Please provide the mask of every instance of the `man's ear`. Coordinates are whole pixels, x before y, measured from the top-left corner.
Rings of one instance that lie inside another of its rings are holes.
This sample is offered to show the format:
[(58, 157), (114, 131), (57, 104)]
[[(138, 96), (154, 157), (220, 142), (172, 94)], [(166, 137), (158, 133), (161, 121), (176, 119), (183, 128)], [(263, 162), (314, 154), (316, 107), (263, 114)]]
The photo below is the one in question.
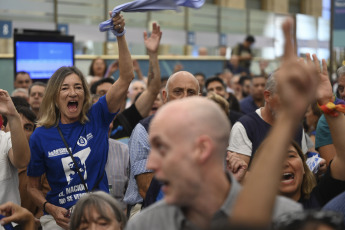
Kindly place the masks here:
[(264, 92), (264, 96), (265, 102), (268, 102), (270, 98), (271, 94), (272, 93), (266, 90)]
[(196, 143), (197, 152), (197, 156), (196, 156), (199, 163), (202, 164), (206, 162), (210, 157), (214, 148), (213, 144), (214, 144), (210, 137), (206, 135), (201, 135), (203, 136), (199, 136)]
[(162, 91), (162, 95), (163, 103), (165, 104), (166, 103), (168, 98), (167, 99), (168, 95), (168, 92), (167, 94), (166, 89), (163, 89)]

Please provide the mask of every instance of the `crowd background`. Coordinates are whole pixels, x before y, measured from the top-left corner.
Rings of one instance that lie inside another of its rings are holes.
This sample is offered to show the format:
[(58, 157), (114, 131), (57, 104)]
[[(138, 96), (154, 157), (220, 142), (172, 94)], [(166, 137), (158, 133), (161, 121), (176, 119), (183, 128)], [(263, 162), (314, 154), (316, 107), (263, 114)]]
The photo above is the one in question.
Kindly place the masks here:
[[(257, 75), (260, 71), (259, 65), (262, 58), (268, 61), (268, 72), (274, 70), (279, 64), (279, 58), (282, 54), (283, 37), (279, 27), (288, 14), (296, 16), (296, 41), (298, 54), (317, 53), (320, 58), (330, 59), (330, 19), (331, 1), (297, 1), (293, 0), (275, 1), (248, 0), (234, 1), (214, 1), (208, 0), (201, 10), (184, 9), (180, 12), (169, 11), (134, 14), (130, 13), (124, 14), (128, 19), (127, 29), (129, 34), (128, 43), (130, 51), (134, 58), (138, 60), (141, 68), (144, 73), (148, 71), (148, 60), (145, 49), (141, 41), (143, 27), (149, 30), (151, 21), (157, 21), (164, 29), (166, 36), (162, 38), (159, 53), (162, 66), (162, 76), (170, 76), (176, 64), (182, 64), (187, 71), (194, 72), (201, 71), (208, 77), (222, 71), (223, 61), (229, 59), (232, 47), (243, 41), (247, 34), (255, 35), (256, 41), (252, 48), (255, 55), (250, 71)], [(2, 84), (4, 89), (12, 91), (14, 75), (13, 66), (13, 28), (20, 28), (46, 30), (53, 30), (57, 28), (65, 28), (66, 34), (75, 36), (75, 43), (76, 65), (86, 76), (91, 62), (97, 56), (101, 56), (109, 65), (116, 57), (108, 55), (118, 55), (116, 42), (105, 33), (98, 33), (97, 24), (107, 18), (106, 11), (114, 7), (114, 3), (108, 0), (84, 1), (82, 9), (78, 8), (78, 1), (71, 1), (67, 3), (57, 0), (55, 5), (51, 2), (40, 3), (32, 0), (17, 1), (4, 2), (0, 7), (0, 19), (12, 23), (7, 37), (0, 37), (0, 63)], [(335, 60), (333, 70), (342, 63), (343, 52), (340, 44), (334, 44)], [(198, 65), (199, 59), (211, 67), (203, 69), (205, 65)], [(126, 0), (116, 1), (116, 4), (122, 4)], [(202, 54), (207, 56), (199, 56), (199, 48)], [(186, 25), (185, 21), (190, 21)]]

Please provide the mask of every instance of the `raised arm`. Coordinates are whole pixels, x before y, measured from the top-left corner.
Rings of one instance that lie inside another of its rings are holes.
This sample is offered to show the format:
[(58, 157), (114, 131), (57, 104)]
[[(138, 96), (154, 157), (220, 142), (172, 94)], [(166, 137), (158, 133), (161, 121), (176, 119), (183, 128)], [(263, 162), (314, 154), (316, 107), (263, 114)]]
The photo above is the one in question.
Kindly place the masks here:
[(160, 70), (158, 58), (158, 50), (162, 34), (159, 26), (154, 22), (152, 26), (153, 28), (150, 37), (148, 37), (147, 32), (144, 32), (144, 40), (145, 44), (149, 57), (149, 68), (148, 77), (147, 88), (139, 97), (136, 101), (135, 104), (136, 107), (141, 116), (144, 117), (148, 116), (155, 99), (156, 99), (158, 93), (159, 93), (161, 82)]
[(293, 137), (300, 121), (305, 113), (307, 107), (315, 96), (318, 79), (313, 69), (303, 63), (297, 61), (291, 40), (291, 30), (293, 23), (292, 19), (288, 19), (283, 25), (283, 29), (285, 37), (285, 47), (283, 63), (279, 70), (274, 73), (277, 81), (277, 91), (276, 96), (280, 103), (280, 108), (277, 114), (277, 119), (268, 136), (259, 148), (257, 153), (257, 157), (253, 163), (250, 175), (246, 178), (246, 182), (236, 202), (231, 221), (232, 223), (267, 227), (271, 222), (274, 204), (281, 178), (282, 167), (287, 155), (287, 151)]
[(113, 73), (114, 73), (118, 70), (119, 66), (118, 67), (118, 62), (117, 60), (115, 61), (108, 66), (106, 73), (104, 76), (104, 78), (107, 78), (112, 77)]
[[(331, 164), (330, 163), (331, 171), (331, 176), (335, 179), (345, 181), (345, 131), (345, 117), (342, 112), (337, 112), (337, 115), (332, 115), (328, 113), (324, 112), (330, 131), (332, 138), (335, 151), (335, 155)], [(319, 71), (320, 81), (320, 85), (318, 89), (317, 97), (319, 105), (324, 105), (328, 103), (333, 101), (332, 87), (329, 79), (326, 62), (323, 58), (322, 63), (322, 71), (320, 68), (320, 63), (316, 55), (314, 53), (313, 57), (314, 63), (316, 67)]]
[(125, 22), (122, 15), (118, 14), (113, 19), (114, 28), (117, 32), (117, 37), (119, 53), (119, 78), (111, 87), (106, 95), (106, 98), (109, 111), (113, 113), (117, 112), (120, 108), (127, 95), (128, 88), (130, 83), (134, 78), (133, 67), (131, 57), (124, 34), (121, 33), (125, 31), (124, 30)]
[(14, 167), (18, 169), (23, 168), (27, 166), (30, 160), (30, 148), (23, 129), (20, 116), (15, 107), (7, 91), (0, 89), (0, 113), (6, 116), (8, 120), (8, 124), (10, 128), (12, 147), (8, 153), (9, 158)]
[(134, 59), (133, 62), (133, 67), (138, 79), (138, 80), (143, 81), (145, 80), (141, 70), (140, 67), (140, 66), (137, 60)]

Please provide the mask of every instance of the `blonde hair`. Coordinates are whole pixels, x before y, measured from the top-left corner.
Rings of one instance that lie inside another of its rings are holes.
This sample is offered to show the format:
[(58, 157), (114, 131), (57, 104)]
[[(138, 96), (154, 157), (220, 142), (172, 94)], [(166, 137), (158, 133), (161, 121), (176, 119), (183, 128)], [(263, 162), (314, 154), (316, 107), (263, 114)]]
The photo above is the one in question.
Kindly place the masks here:
[(57, 105), (57, 99), (59, 95), (60, 89), (63, 82), (66, 77), (72, 74), (75, 74), (81, 79), (84, 90), (84, 101), (82, 110), (80, 116), (79, 121), (83, 124), (88, 121), (87, 114), (92, 104), (91, 101), (91, 97), (89, 89), (86, 81), (83, 75), (80, 70), (75, 67), (60, 67), (51, 77), (48, 82), (47, 87), (45, 92), (39, 112), (39, 116), (40, 118), (37, 123), (38, 126), (43, 126), (47, 128), (58, 125), (60, 118), (60, 111)]
[(217, 103), (220, 107), (225, 113), (228, 117), (229, 113), (229, 109), (230, 110), (228, 101), (226, 99), (219, 95), (213, 92), (209, 92), (207, 96), (207, 98)]
[(292, 143), (292, 145), (296, 150), (299, 156), (302, 160), (302, 162), (305, 174), (304, 174), (301, 187), (301, 198), (305, 199), (309, 199), (310, 195), (310, 194), (316, 185), (316, 179), (314, 175), (311, 171), (306, 163), (306, 158), (297, 142), (293, 140)]

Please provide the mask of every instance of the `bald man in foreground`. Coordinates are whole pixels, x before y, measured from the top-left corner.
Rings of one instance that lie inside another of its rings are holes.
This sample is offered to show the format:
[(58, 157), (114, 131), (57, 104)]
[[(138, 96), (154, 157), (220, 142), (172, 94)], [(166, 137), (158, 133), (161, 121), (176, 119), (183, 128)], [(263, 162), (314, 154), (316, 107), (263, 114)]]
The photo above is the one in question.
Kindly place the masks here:
[[(131, 135), (129, 142), (130, 164), (131, 169), (129, 182), (125, 196), (124, 202), (128, 204), (128, 216), (132, 217), (134, 215), (141, 209), (142, 203), (148, 189), (152, 180), (153, 175), (152, 170), (148, 170), (146, 167), (147, 158), (150, 151), (150, 147), (148, 139), (148, 128), (153, 117), (153, 115), (140, 121), (136, 126)], [(199, 84), (194, 75), (186, 71), (180, 71), (171, 75), (168, 80), (165, 88), (162, 93), (163, 101), (164, 104), (170, 101), (199, 95)], [(166, 122), (170, 122), (168, 119)]]
[[(147, 163), (147, 168), (154, 171), (156, 178), (163, 184), (162, 189), (165, 195), (164, 200), (157, 202), (144, 210), (128, 221), (127, 230), (142, 229), (162, 229), (166, 230), (189, 229), (208, 229), (229, 218), (234, 202), (242, 187), (232, 176), (224, 171), (224, 161), (230, 130), (230, 125), (227, 117), (217, 104), (207, 99), (199, 97), (193, 97), (167, 103), (157, 112), (150, 125), (149, 137), (151, 149)], [(295, 202), (285, 198), (279, 197), (276, 202), (274, 216), (277, 217), (283, 213), (302, 210), (301, 206)]]

